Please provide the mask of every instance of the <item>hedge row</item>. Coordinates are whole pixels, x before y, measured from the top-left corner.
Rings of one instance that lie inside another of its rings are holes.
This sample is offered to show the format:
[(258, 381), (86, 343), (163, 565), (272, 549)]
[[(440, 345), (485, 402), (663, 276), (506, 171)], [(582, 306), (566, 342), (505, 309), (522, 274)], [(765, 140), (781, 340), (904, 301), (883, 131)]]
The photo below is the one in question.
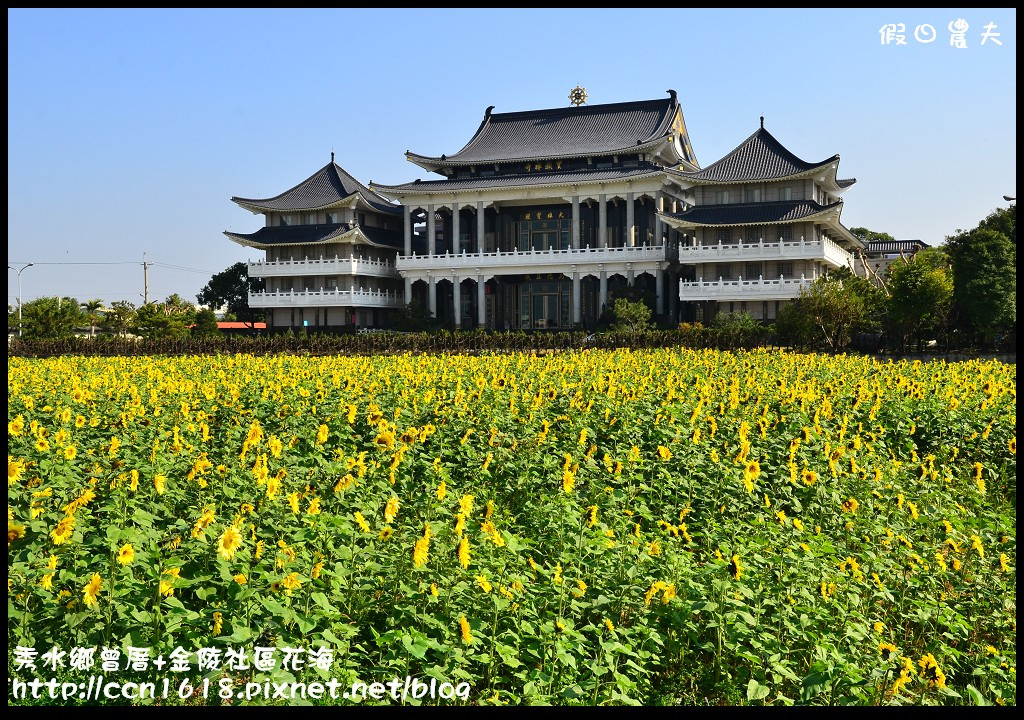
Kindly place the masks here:
[(631, 332), (607, 332), (591, 334), (583, 331), (525, 333), (473, 331), (421, 333), (378, 332), (363, 334), (310, 334), (306, 336), (285, 334), (213, 337), (189, 337), (173, 339), (79, 338), (56, 340), (11, 340), (8, 355), (26, 357), (48, 357), (62, 355), (108, 356), (141, 355), (263, 354), (292, 353), (362, 355), (413, 353), (483, 353), (560, 351), (593, 348), (649, 348), (674, 347), (729, 349), (750, 348), (775, 344), (769, 328), (737, 330), (698, 326), (678, 329)]

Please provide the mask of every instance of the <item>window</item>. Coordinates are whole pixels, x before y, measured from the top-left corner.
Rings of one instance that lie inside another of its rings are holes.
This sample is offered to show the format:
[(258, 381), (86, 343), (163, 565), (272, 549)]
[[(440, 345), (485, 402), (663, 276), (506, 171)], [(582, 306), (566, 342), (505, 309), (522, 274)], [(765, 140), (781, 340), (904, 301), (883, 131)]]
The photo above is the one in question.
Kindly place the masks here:
[(716, 200), (718, 204), (728, 204), (730, 201), (730, 190), (720, 190), (716, 192)]
[(780, 239), (784, 242), (792, 242), (793, 238), (793, 225), (781, 225), (776, 227), (776, 237)]
[(776, 265), (776, 273), (778, 277), (791, 278), (793, 277), (793, 262), (778, 262)]
[(720, 263), (716, 265), (716, 277), (726, 280), (730, 279), (730, 264), (726, 263), (724, 264)]
[(327, 224), (338, 224), (338, 215), (337, 211), (333, 212), (328, 211), (325, 215)]
[(365, 213), (358, 213), (358, 224), (362, 225), (366, 225), (366, 217)]
[(752, 202), (761, 202), (761, 197), (762, 197), (760, 188), (751, 188), (746, 190), (745, 195), (745, 202), (751, 203)]
[(314, 213), (308, 213), (306, 217), (306, 221), (305, 221), (307, 225), (317, 225), (317, 215), (314, 211)]
[(762, 264), (759, 262), (748, 262), (745, 264), (744, 275), (745, 279), (756, 280), (762, 275)]
[(793, 200), (793, 187), (784, 187), (779, 189), (779, 200)]
[(727, 244), (732, 242), (732, 232), (731, 228), (718, 228), (716, 235), (717, 242), (723, 244)]
[(288, 215), (281, 215), (279, 221), (280, 226), (288, 226), (292, 225), (292, 216)]

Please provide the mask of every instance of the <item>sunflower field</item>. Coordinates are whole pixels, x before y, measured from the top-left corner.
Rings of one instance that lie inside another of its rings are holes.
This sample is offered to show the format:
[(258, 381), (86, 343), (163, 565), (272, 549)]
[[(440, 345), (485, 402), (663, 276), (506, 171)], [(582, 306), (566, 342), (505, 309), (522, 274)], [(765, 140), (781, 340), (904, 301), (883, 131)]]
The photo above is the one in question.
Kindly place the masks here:
[[(184, 656), (192, 677), (237, 684), (336, 678), (346, 683), (409, 676), (469, 684), (468, 704), (948, 704), (1015, 704), (1016, 366), (993, 362), (884, 362), (862, 357), (680, 349), (590, 350), (550, 354), (341, 356), (71, 357), (8, 359), (8, 676), (77, 678), (100, 670), (56, 656), (50, 648), (96, 659), (145, 647), (150, 658)], [(256, 648), (330, 650), (331, 661), (265, 668), (222, 662), (197, 671), (198, 652), (251, 655)], [(158, 680), (171, 672), (136, 662), (121, 673)], [(180, 702), (238, 704), (213, 694)]]

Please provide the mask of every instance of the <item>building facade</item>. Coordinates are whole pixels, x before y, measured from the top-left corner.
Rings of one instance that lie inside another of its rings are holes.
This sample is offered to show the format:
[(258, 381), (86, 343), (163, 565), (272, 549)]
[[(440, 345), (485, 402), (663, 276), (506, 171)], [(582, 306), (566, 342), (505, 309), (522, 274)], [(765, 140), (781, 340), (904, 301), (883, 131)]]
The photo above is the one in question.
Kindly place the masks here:
[(266, 216), (266, 227), (251, 235), (226, 233), (236, 242), (267, 250), (267, 260), (250, 265), (250, 274), (267, 278), (267, 292), (250, 296), (250, 306), (268, 308), (271, 326), (333, 326), (355, 317), (354, 325), (388, 325), (387, 311), (418, 302), (436, 318), (458, 328), (545, 330), (595, 326), (617, 296), (642, 297), (662, 322), (709, 320), (718, 312), (744, 310), (759, 319), (773, 320), (779, 306), (831, 267), (852, 266), (851, 251), (864, 244), (840, 224), (841, 194), (855, 181), (837, 179), (838, 154), (820, 163), (806, 163), (788, 151), (762, 127), (724, 158), (702, 170), (696, 160), (676, 92), (661, 100), (582, 106), (578, 87), (571, 96), (576, 106), (524, 112), (496, 113), (488, 107), (476, 132), (458, 152), (433, 156), (407, 152), (407, 159), (440, 179), (420, 179), (396, 185), (361, 185), (333, 162), (293, 189), (267, 200), (232, 199), (239, 205)]
[(402, 281), (394, 262), (402, 246), (402, 210), (362, 185), (335, 163), (333, 151), (330, 163), (294, 187), (272, 198), (256, 199), (233, 197), (232, 201), (251, 212), (264, 215), (264, 226), (250, 234), (224, 232), (233, 242), (266, 251), (265, 259), (248, 265), (249, 276), (265, 278), (265, 291), (249, 293), (249, 307), (266, 309), (269, 328), (307, 328), (380, 327), (389, 324), (389, 314), (404, 305)]

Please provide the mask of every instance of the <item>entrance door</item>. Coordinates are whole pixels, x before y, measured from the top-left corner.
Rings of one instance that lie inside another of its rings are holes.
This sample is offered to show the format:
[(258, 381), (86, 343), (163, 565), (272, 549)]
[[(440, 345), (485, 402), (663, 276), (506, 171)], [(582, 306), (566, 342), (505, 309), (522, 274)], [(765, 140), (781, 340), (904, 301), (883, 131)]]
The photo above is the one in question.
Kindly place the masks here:
[(558, 249), (558, 235), (557, 231), (534, 231), (531, 236), (531, 245), (534, 250), (542, 251)]
[(533, 303), (532, 314), (533, 326), (538, 329), (551, 328), (555, 328), (559, 327), (559, 319), (558, 304), (559, 296), (556, 294), (534, 294), (532, 297)]

